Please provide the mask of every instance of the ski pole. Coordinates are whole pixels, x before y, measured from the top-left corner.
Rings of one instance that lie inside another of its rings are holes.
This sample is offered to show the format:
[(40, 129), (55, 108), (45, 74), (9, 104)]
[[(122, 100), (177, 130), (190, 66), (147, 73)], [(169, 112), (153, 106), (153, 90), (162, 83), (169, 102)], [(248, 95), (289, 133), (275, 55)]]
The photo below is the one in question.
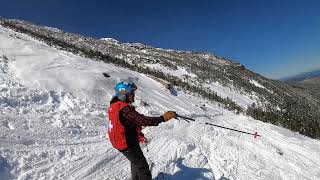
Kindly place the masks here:
[[(213, 126), (221, 128), (226, 129), (233, 131), (234, 131), (246, 134), (252, 135), (255, 137), (253, 138), (260, 137), (262, 136), (260, 135), (256, 132), (255, 133), (251, 133), (235, 129), (230, 128), (217, 125), (205, 122), (204, 124)], [(197, 121), (194, 119), (178, 115), (176, 116), (178, 117), (192, 121)]]
[[(195, 119), (190, 118), (178, 115), (177, 113), (176, 116), (187, 120), (193, 121), (195, 121)], [(189, 122), (190, 121), (188, 121), (188, 122)]]
[(148, 143), (146, 143), (146, 148), (148, 153), (149, 152), (148, 145)]
[(147, 138), (144, 137), (144, 141), (146, 144), (146, 148), (148, 153), (149, 151), (148, 146), (148, 142), (149, 142)]

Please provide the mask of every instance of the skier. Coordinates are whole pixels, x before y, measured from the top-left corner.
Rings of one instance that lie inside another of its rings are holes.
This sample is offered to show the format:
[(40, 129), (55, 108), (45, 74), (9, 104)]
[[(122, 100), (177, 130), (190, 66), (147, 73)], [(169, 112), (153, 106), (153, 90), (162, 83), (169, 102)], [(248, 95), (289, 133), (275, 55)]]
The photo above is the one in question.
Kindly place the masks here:
[(137, 90), (137, 86), (133, 83), (125, 83), (121, 82), (116, 85), (114, 89), (115, 91), (115, 95), (110, 102), (110, 106), (108, 110), (109, 116), (109, 127), (108, 131), (109, 139), (114, 148), (118, 150), (130, 161), (131, 165), (131, 174), (133, 180), (150, 180), (152, 179), (150, 170), (146, 160), (140, 147), (139, 142), (144, 142), (144, 137), (141, 131), (142, 126), (156, 126), (162, 122), (168, 121), (177, 117), (176, 113), (172, 111), (165, 112), (162, 116), (158, 117), (151, 117), (145, 116), (137, 112), (132, 105), (134, 101), (135, 95), (135, 91)]

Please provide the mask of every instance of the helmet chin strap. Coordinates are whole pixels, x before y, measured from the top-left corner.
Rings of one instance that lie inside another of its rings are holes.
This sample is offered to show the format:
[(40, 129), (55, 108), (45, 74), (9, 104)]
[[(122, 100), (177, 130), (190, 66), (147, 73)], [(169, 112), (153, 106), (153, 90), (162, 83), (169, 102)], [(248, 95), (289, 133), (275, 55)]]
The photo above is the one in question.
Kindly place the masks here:
[(133, 103), (134, 101), (134, 97), (132, 97), (132, 101), (129, 101), (129, 94), (125, 94), (118, 96), (118, 98), (119, 100), (124, 102)]
[(131, 104), (132, 103), (134, 102), (134, 96), (132, 97), (132, 101), (129, 101), (129, 96), (128, 95), (130, 94), (126, 94), (126, 101)]

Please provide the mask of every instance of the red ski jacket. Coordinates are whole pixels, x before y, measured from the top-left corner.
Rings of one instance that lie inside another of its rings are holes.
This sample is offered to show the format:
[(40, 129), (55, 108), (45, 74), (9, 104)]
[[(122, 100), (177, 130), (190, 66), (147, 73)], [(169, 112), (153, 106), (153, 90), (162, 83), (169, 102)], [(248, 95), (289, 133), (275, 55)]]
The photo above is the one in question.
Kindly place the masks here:
[(111, 104), (108, 111), (109, 115), (109, 124), (108, 133), (109, 139), (113, 147), (121, 151), (133, 146), (139, 146), (139, 142), (144, 142), (144, 136), (141, 131), (143, 126), (156, 126), (163, 121), (163, 116), (157, 117), (148, 117), (138, 113), (133, 106), (130, 105), (126, 102), (119, 101), (117, 98), (113, 98), (110, 103)]

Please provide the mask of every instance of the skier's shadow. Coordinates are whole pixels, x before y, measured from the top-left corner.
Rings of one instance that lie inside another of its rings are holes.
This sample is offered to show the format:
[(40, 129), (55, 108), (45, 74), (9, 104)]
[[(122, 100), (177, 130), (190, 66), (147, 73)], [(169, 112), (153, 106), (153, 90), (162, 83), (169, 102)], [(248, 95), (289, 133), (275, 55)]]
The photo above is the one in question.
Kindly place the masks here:
[[(165, 173), (159, 173), (158, 176), (153, 180), (195, 180), (199, 179), (204, 180), (210, 180), (215, 179), (215, 177), (209, 178), (204, 176), (205, 173), (210, 173), (212, 172), (208, 169), (204, 168), (193, 168), (185, 166), (182, 162), (183, 160), (183, 158), (179, 158), (178, 160), (177, 158), (176, 166), (181, 170), (179, 171), (174, 173), (173, 175)], [(220, 177), (219, 180), (229, 180), (229, 179), (224, 177)]]

